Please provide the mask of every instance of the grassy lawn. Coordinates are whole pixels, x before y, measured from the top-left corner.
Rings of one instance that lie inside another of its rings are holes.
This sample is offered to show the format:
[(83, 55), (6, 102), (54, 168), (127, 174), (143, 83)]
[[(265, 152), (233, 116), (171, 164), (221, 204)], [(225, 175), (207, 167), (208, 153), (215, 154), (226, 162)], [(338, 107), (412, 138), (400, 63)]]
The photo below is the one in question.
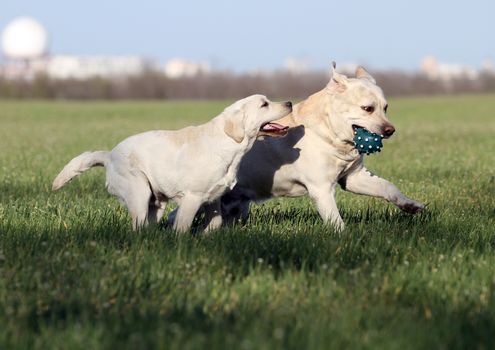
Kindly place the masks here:
[(248, 224), (218, 231), (207, 237), (176, 237), (172, 231), (152, 228), (140, 234), (132, 233), (126, 211), (104, 190), (104, 171), (96, 168), (73, 181), (56, 194), (49, 191), (55, 174), (74, 156), (86, 150), (109, 149), (128, 135), (155, 128), (176, 128), (206, 120), (217, 114), (226, 102), (67, 102), (0, 101), (0, 348), (50, 348), (54, 349), (143, 348), (313, 349), (336, 348), (416, 349), (433, 348), (495, 348), (495, 95), (390, 99), (389, 115), (398, 130), (392, 139), (385, 141), (383, 152), (367, 157), (368, 168), (393, 182), (408, 196), (429, 203), (428, 210), (413, 218), (380, 200), (338, 191), (337, 200), (348, 229), (338, 236), (325, 226), (307, 198), (276, 200), (253, 206)]

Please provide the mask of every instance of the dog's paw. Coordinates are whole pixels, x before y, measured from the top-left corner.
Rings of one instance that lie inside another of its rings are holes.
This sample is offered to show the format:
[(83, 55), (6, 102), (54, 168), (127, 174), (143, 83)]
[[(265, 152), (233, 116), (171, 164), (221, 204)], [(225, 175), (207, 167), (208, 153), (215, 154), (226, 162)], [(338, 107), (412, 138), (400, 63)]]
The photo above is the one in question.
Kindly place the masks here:
[(413, 200), (409, 200), (399, 206), (399, 208), (404, 211), (410, 214), (415, 214), (425, 208), (425, 205), (419, 202)]
[(342, 233), (345, 229), (346, 228), (345, 224), (343, 220), (336, 220), (329, 223), (333, 229), (336, 233)]

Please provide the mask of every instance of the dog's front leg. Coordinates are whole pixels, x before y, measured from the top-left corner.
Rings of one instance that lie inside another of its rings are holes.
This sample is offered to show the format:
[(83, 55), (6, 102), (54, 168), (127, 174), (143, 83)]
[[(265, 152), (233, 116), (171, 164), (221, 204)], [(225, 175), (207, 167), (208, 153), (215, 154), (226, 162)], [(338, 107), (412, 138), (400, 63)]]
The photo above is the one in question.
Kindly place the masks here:
[(329, 223), (334, 227), (336, 231), (342, 231), (345, 227), (344, 223), (341, 217), (338, 209), (336, 204), (335, 195), (335, 185), (331, 185), (330, 188), (326, 187), (316, 187), (308, 186), (308, 193), (311, 198), (315, 204), (318, 211), (324, 222)]
[(425, 205), (417, 201), (411, 199), (402, 194), (396, 186), (388, 181), (373, 174), (363, 166), (350, 173), (345, 177), (339, 180), (339, 183), (344, 190), (359, 194), (383, 198), (388, 201), (394, 204), (402, 210), (411, 214), (414, 214), (424, 208)]

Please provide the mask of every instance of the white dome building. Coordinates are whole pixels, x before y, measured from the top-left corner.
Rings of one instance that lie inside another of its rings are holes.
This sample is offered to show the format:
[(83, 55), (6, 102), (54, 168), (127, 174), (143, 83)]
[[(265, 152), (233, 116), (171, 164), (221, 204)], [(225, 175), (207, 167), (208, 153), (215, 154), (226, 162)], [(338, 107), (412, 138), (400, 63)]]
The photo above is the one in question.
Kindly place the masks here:
[(24, 60), (26, 61), (40, 58), (47, 54), (48, 50), (48, 34), (42, 25), (34, 19), (29, 17), (19, 17), (10, 22), (4, 30), (2, 34), (1, 42), (3, 55), (9, 60)]

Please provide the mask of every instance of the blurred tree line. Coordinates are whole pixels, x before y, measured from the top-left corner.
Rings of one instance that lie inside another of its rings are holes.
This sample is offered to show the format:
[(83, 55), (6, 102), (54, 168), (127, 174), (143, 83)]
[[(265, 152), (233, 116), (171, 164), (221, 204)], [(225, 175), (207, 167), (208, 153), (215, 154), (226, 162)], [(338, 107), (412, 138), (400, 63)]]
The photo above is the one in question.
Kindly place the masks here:
[[(256, 93), (264, 94), (273, 98), (281, 97), (304, 98), (324, 87), (328, 80), (328, 72), (313, 72), (294, 74), (283, 71), (266, 74), (234, 74), (222, 72), (172, 79), (158, 72), (148, 71), (138, 76), (115, 79), (109, 79), (96, 77), (84, 80), (69, 79), (65, 80), (50, 79), (47, 75), (38, 75), (30, 80), (13, 80), (0, 77), (0, 98), (76, 99), (236, 99)], [(388, 96), (474, 93), (495, 91), (495, 73), (483, 71), (478, 79), (461, 78), (446, 80), (433, 80), (420, 73), (412, 74), (399, 71), (388, 71), (384, 72), (372, 72), (377, 82)]]

